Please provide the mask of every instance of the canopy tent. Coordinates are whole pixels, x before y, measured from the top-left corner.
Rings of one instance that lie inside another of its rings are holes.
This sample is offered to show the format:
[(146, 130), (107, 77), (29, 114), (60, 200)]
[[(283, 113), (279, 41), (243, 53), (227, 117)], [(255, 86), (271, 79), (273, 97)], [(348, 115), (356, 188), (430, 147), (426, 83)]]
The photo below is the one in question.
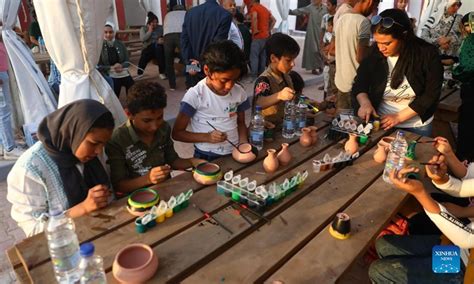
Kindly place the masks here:
[(68, 103), (81, 99), (94, 99), (103, 103), (113, 113), (117, 127), (126, 121), (126, 115), (118, 99), (109, 85), (96, 68), (99, 59), (103, 41), (103, 30), (106, 20), (113, 9), (111, 0), (34, 0), (35, 9), (46, 47), (51, 57), (61, 74), (60, 95), (58, 105), (60, 107)]
[(276, 3), (277, 10), (281, 18), (281, 21), (277, 29), (280, 33), (281, 32), (285, 34), (288, 34), (289, 30), (288, 20), (290, 5), (290, 1), (288, 0), (277, 0)]
[(162, 24), (163, 22), (161, 8), (161, 1), (159, 0), (139, 0), (139, 3), (144, 10), (148, 13), (150, 11), (154, 13), (158, 18), (159, 19), (159, 23)]
[(21, 38), (19, 38), (13, 29), (16, 21), (19, 7), (21, 0), (4, 0), (2, 16), (3, 24), (2, 35), (3, 39), (19, 89), (19, 98), (20, 106), (25, 124), (38, 125), (41, 120), (48, 114), (55, 110), (57, 106), (56, 101), (47, 82), (39, 69), (32, 56), (30, 49), (25, 44)]

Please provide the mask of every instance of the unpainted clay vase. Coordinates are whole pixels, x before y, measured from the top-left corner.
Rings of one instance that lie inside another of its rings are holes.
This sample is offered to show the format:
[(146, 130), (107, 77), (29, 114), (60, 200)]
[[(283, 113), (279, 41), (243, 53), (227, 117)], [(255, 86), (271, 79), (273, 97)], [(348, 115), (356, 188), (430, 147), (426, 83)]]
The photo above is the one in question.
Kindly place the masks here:
[(277, 155), (278, 160), (280, 165), (284, 166), (288, 165), (292, 158), (291, 153), (290, 153), (288, 148), (289, 144), (287, 143), (283, 143), (281, 146), (283, 147)]
[(279, 166), (279, 162), (277, 157), (276, 154), (276, 150), (274, 149), (268, 149), (267, 152), (268, 155), (267, 156), (264, 160), (263, 162), (263, 166), (264, 170), (268, 173), (272, 173), (276, 171), (277, 170)]
[(249, 143), (243, 143), (238, 145), (238, 149), (236, 148), (233, 149), (232, 156), (234, 160), (240, 163), (248, 163), (253, 161), (257, 156), (252, 150), (252, 145)]
[(313, 145), (317, 142), (318, 138), (317, 129), (319, 129), (315, 126), (309, 126), (309, 128), (311, 131), (312, 145)]
[(137, 243), (126, 246), (118, 252), (113, 263), (112, 271), (115, 278), (121, 283), (144, 283), (148, 280), (153, 277), (158, 267), (158, 259), (155, 253), (148, 245)]
[(378, 163), (384, 163), (386, 160), (390, 147), (391, 142), (394, 140), (394, 137), (384, 137), (378, 142), (376, 151), (374, 152), (373, 156), (374, 160)]
[(357, 140), (357, 135), (353, 134), (349, 134), (349, 139), (345, 144), (344, 148), (346, 152), (351, 154), (352, 155), (358, 151), (358, 147), (359, 147)]
[(303, 128), (302, 129), (302, 135), (300, 138), (300, 144), (304, 147), (308, 147), (312, 144), (311, 129), (307, 127)]

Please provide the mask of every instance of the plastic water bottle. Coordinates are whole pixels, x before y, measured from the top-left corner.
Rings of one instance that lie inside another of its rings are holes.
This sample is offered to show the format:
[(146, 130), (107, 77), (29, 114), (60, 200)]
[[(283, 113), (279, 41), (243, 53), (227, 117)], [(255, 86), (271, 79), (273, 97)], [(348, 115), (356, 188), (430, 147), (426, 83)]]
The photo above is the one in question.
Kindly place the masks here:
[(39, 37), (38, 40), (39, 46), (39, 50), (41, 54), (42, 54), (46, 53), (46, 49), (44, 41), (45, 40), (41, 37)]
[(307, 107), (305, 103), (304, 104), (305, 97), (301, 96), (300, 99), (299, 103), (296, 108), (296, 122), (295, 135), (300, 136), (302, 135), (302, 128), (306, 127), (306, 113)]
[(3, 91), (3, 85), (0, 85), (0, 107), (4, 107), (6, 106), (5, 95)]
[(395, 169), (399, 170), (403, 168), (405, 163), (405, 158), (408, 148), (408, 144), (405, 138), (405, 133), (402, 131), (397, 131), (396, 138), (390, 145), (390, 149), (385, 165), (383, 176), (384, 181), (388, 183), (392, 183), (389, 178), (390, 173)]
[(103, 284), (107, 283), (106, 278), (103, 267), (103, 259), (99, 256), (93, 254), (95, 249), (93, 243), (85, 243), (80, 246), (80, 250), (81, 260), (79, 265), (79, 269), (81, 273), (80, 284)]
[(251, 121), (250, 130), (250, 143), (254, 146), (260, 151), (263, 147), (264, 133), (265, 125), (265, 121), (263, 116), (261, 112), (261, 108), (260, 106), (256, 106), (255, 113)]
[(52, 260), (57, 281), (60, 283), (74, 283), (79, 281), (80, 277), (80, 273), (78, 268), (80, 260), (79, 247), (78, 239), (75, 233), (75, 227), (72, 219), (68, 217), (61, 211), (54, 211), (50, 214), (50, 218), (46, 230), (46, 235), (48, 243), (50, 255)]
[(284, 112), (284, 116), (282, 132), (282, 136), (285, 138), (290, 139), (288, 138), (293, 138), (295, 134), (295, 124), (296, 120), (295, 111), (295, 105), (293, 101), (287, 101), (285, 104)]

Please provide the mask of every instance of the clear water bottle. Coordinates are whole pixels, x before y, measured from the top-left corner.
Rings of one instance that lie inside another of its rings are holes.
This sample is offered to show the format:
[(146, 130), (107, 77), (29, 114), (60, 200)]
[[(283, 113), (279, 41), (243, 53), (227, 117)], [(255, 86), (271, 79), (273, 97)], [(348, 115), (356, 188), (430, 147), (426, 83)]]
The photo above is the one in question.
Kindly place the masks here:
[(391, 144), (389, 153), (387, 157), (383, 174), (383, 178), (386, 183), (391, 183), (389, 176), (394, 169), (399, 170), (403, 168), (405, 163), (405, 158), (408, 148), (408, 144), (405, 138), (405, 133), (402, 131), (397, 131), (396, 138)]
[(3, 85), (0, 85), (0, 107), (4, 107), (6, 106), (5, 95), (3, 91)]
[(44, 41), (45, 40), (41, 37), (38, 38), (39, 50), (41, 54), (47, 53), (46, 52), (46, 50)]
[(285, 104), (284, 112), (284, 116), (282, 132), (282, 136), (285, 138), (290, 139), (288, 138), (293, 138), (295, 134), (296, 115), (295, 114), (295, 105), (293, 101), (287, 101)]
[(78, 239), (75, 233), (75, 227), (72, 219), (68, 217), (61, 211), (54, 211), (50, 214), (50, 218), (46, 230), (46, 236), (48, 241), (49, 251), (52, 260), (57, 281), (60, 283), (74, 283), (79, 281), (80, 277), (80, 273), (78, 268), (80, 260), (79, 247)]
[(256, 106), (255, 111), (255, 113), (251, 121), (250, 128), (250, 143), (260, 151), (263, 147), (264, 133), (265, 125), (265, 121), (261, 111), (262, 110), (260, 106)]
[(103, 259), (99, 256), (94, 254), (95, 249), (93, 243), (85, 243), (80, 246), (80, 250), (81, 260), (79, 265), (79, 269), (81, 273), (80, 284), (103, 284), (107, 283), (106, 278), (103, 267)]
[(303, 96), (301, 96), (299, 102), (299, 103), (296, 107), (296, 120), (295, 135), (300, 136), (302, 135), (302, 128), (306, 127), (306, 118), (307, 106), (304, 102), (306, 98)]

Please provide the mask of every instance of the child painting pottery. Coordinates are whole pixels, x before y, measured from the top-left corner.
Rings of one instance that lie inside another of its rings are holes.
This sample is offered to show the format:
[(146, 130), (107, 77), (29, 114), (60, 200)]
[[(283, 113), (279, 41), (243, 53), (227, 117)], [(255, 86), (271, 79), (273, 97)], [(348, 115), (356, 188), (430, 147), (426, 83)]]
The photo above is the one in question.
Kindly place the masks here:
[(289, 145), (288, 143), (284, 143), (280, 146), (282, 146), (282, 148), (278, 154), (277, 157), (280, 165), (284, 166), (288, 165), (292, 158), (291, 154), (288, 149)]
[(257, 154), (250, 143), (243, 143), (238, 145), (238, 148), (234, 148), (232, 154), (233, 159), (238, 162), (241, 163), (249, 163), (253, 161), (257, 156)]
[(113, 263), (112, 271), (115, 278), (121, 283), (144, 283), (148, 280), (153, 277), (158, 267), (158, 259), (155, 253), (148, 245), (142, 244), (131, 244), (126, 246), (118, 252)]
[(358, 147), (357, 135), (353, 134), (350, 134), (349, 137), (349, 139), (345, 144), (344, 148), (346, 152), (351, 154), (352, 155), (358, 151)]
[(267, 156), (264, 160), (263, 162), (263, 166), (264, 170), (268, 173), (272, 173), (276, 171), (277, 170), (279, 166), (279, 162), (277, 157), (276, 154), (276, 150), (274, 149), (268, 149), (267, 151), (268, 155)]
[(308, 147), (312, 144), (311, 129), (307, 127), (303, 128), (302, 129), (302, 135), (300, 138), (300, 144), (304, 147)]

